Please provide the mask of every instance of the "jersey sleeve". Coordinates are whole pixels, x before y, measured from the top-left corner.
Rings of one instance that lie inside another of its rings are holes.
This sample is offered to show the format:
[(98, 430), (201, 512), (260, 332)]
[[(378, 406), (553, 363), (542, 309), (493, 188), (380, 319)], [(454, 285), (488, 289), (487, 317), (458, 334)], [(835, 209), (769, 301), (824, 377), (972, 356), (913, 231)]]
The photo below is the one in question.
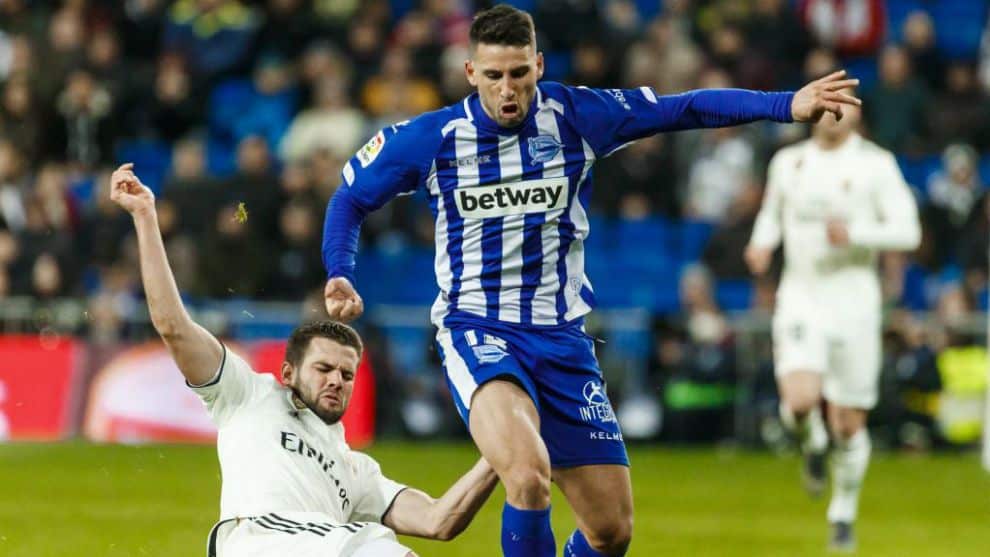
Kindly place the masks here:
[(775, 249), (782, 241), (783, 201), (782, 168), (784, 163), (782, 154), (778, 153), (771, 161), (768, 169), (766, 189), (761, 207), (756, 219), (750, 241), (750, 245), (761, 248)]
[(255, 372), (248, 363), (222, 343), (223, 355), (221, 364), (215, 375), (206, 383), (198, 385), (187, 384), (203, 401), (214, 423), (219, 427), (228, 421), (237, 411), (262, 395), (266, 387), (270, 387), (273, 380), (270, 376), (264, 376)]
[(909, 187), (906, 183), (893, 155), (885, 152), (872, 166), (873, 200), (877, 215), (876, 221), (857, 221), (851, 224), (848, 232), (850, 243), (857, 246), (881, 250), (913, 250), (920, 244), (921, 230), (916, 201)]
[(633, 89), (600, 89), (562, 87), (566, 113), (574, 114), (573, 122), (582, 136), (587, 140), (598, 157), (604, 157), (633, 141), (662, 132), (690, 129), (732, 126), (765, 119), (781, 122), (792, 122), (791, 104), (794, 94), (790, 92), (762, 92), (739, 89), (711, 89), (691, 91), (675, 95), (658, 95), (650, 86)]
[(355, 464), (357, 478), (361, 485), (360, 496), (352, 512), (351, 520), (381, 523), (396, 497), (407, 487), (384, 476), (379, 465), (372, 457), (352, 450), (351, 454)]
[(342, 184), (329, 202), (325, 217), (322, 250), (323, 260), (329, 277), (344, 276), (354, 283), (354, 260), (357, 250), (360, 227), (365, 217), (399, 195), (412, 193), (423, 183), (434, 153), (428, 147), (434, 136), (439, 136), (439, 132), (431, 133), (424, 121), (395, 124), (379, 131), (346, 163), (342, 171)]

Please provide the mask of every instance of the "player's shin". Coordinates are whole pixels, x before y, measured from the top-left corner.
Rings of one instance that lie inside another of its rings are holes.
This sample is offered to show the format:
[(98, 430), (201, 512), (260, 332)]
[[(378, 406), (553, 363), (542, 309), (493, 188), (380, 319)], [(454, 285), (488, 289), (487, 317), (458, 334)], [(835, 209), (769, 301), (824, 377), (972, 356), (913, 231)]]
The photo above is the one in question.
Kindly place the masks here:
[(871, 442), (866, 428), (862, 428), (846, 440), (836, 435), (833, 459), (833, 490), (832, 497), (828, 510), (828, 520), (832, 523), (854, 523), (857, 516), (859, 497), (862, 483), (866, 473), (871, 453)]
[(551, 508), (536, 510), (528, 510), (518, 509), (506, 502), (503, 509), (502, 520), (502, 548), (504, 557), (555, 557), (556, 547), (550, 521)]

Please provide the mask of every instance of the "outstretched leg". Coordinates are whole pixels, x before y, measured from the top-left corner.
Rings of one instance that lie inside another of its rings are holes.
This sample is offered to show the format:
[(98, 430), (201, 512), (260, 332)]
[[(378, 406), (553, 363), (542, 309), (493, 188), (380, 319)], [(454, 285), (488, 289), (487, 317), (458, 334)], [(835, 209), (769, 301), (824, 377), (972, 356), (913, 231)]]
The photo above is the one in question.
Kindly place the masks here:
[(564, 549), (564, 557), (624, 556), (631, 540), (633, 525), (633, 501), (629, 468), (622, 465), (590, 465), (571, 468), (554, 468), (554, 480), (564, 494), (575, 513), (578, 527), (568, 540)]

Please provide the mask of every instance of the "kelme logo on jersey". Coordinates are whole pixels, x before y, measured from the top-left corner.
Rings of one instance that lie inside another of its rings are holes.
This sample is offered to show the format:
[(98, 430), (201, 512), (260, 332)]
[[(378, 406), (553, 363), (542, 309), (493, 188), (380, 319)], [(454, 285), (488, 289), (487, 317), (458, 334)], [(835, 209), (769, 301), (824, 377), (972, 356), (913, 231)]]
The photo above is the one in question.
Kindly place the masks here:
[(568, 201), (569, 182), (567, 177), (557, 177), (484, 186), (455, 189), (455, 202), (458, 210), (462, 217), (475, 219), (492, 218), (510, 215), (543, 212), (565, 208)]
[(385, 142), (385, 137), (383, 132), (379, 131), (376, 135), (369, 140), (357, 153), (357, 157), (362, 167), (364, 168), (371, 164), (377, 157), (381, 151)]
[(556, 157), (561, 149), (561, 143), (554, 137), (550, 135), (540, 135), (527, 139), (528, 151), (533, 163), (545, 163), (550, 161)]
[(599, 382), (594, 380), (586, 382), (581, 393), (587, 402), (587, 406), (581, 407), (579, 409), (581, 419), (586, 422), (598, 421), (603, 423), (614, 422), (616, 421), (611, 405), (605, 393), (604, 386)]

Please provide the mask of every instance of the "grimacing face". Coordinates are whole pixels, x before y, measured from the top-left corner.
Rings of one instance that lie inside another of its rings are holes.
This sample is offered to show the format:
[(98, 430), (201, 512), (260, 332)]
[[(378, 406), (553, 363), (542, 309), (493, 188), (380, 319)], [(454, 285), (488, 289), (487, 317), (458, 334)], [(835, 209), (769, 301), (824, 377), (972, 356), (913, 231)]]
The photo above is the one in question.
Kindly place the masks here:
[(543, 76), (544, 64), (542, 53), (537, 53), (534, 40), (529, 46), (517, 46), (481, 43), (477, 44), (473, 50), (472, 58), (465, 62), (465, 73), (470, 84), (477, 89), (484, 110), (500, 126), (508, 128), (519, 126), (525, 119), (536, 92), (537, 81)]
[(316, 337), (311, 340), (300, 365), (296, 367), (288, 362), (283, 362), (282, 369), (283, 381), (307, 407), (329, 425), (338, 422), (346, 410), (353, 391), (359, 356), (355, 349), (326, 338)]

